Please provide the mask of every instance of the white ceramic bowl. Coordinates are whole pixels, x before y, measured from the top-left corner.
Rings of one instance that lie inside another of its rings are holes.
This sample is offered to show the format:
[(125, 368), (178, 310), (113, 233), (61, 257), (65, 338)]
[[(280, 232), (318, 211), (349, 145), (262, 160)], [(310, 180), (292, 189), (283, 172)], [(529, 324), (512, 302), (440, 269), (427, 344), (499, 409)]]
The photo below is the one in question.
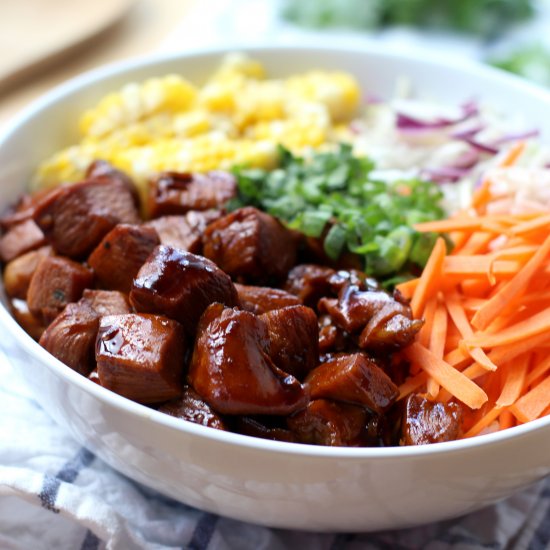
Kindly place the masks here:
[[(420, 447), (390, 448), (328, 448), (268, 441), (222, 432), (172, 418), (120, 397), (83, 378), (48, 354), (19, 327), (4, 307), (0, 307), (1, 344), (25, 378), (43, 408), (80, 443), (88, 447), (106, 462), (128, 476), (192, 506), (238, 519), (277, 527), (324, 531), (363, 531), (410, 526), (456, 516), (484, 506), (509, 495), (550, 473), (550, 417), (507, 431), (466, 440)], [(507, 110), (524, 114), (526, 120), (542, 130), (542, 136), (550, 134), (550, 94), (512, 77), (481, 66), (465, 64), (451, 66), (443, 61), (420, 59), (376, 49), (348, 50), (306, 47), (249, 49), (249, 53), (264, 62), (270, 74), (280, 76), (315, 67), (338, 68), (354, 73), (364, 88), (381, 97), (390, 96), (399, 77), (408, 77), (417, 91), (453, 103), (480, 96)], [(76, 115), (107, 92), (128, 81), (176, 71), (200, 83), (218, 63), (223, 51), (206, 52), (128, 62), (89, 73), (51, 92), (22, 114), (0, 137), (0, 206), (5, 206), (22, 192), (38, 161), (76, 138)]]

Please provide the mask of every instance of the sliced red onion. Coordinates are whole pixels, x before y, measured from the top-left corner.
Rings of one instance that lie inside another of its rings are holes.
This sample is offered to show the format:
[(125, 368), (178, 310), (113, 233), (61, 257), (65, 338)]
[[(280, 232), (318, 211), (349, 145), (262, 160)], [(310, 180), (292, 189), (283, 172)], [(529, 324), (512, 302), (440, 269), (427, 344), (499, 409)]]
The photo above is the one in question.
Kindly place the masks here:
[(462, 106), (462, 114), (458, 119), (440, 118), (431, 121), (427, 121), (419, 119), (403, 113), (397, 113), (396, 122), (397, 129), (405, 131), (429, 130), (445, 128), (462, 122), (478, 114), (479, 110), (475, 102), (471, 101)]
[(485, 129), (485, 125), (481, 124), (476, 126), (469, 129), (466, 129), (454, 132), (450, 136), (451, 138), (458, 139), (463, 139), (472, 138), (481, 131)]
[(515, 141), (527, 139), (537, 137), (540, 135), (540, 131), (536, 129), (531, 130), (519, 133), (514, 133), (508, 134), (498, 139), (493, 142), (494, 145), (500, 145), (511, 141)]
[(476, 165), (479, 161), (480, 152), (476, 149), (472, 148), (464, 152), (461, 156), (457, 158), (453, 165), (454, 168), (465, 169), (469, 169)]
[(470, 138), (464, 138), (463, 140), (476, 150), (493, 155), (497, 154), (500, 150), (498, 148), (488, 144), (482, 143), (474, 139)]
[(470, 168), (450, 167), (426, 168), (421, 173), (436, 183), (454, 183), (460, 180), (470, 172)]

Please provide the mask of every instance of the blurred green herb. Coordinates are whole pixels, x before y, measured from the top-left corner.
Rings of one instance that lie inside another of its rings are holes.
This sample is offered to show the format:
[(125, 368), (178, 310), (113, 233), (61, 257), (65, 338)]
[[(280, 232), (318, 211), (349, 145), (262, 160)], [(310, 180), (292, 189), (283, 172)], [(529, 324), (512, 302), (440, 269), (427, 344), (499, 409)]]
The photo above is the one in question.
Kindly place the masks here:
[(526, 45), (505, 55), (495, 56), (487, 61), (494, 66), (516, 74), (543, 85), (550, 87), (550, 51), (540, 43)]
[(406, 25), (424, 28), (447, 29), (474, 34), (488, 39), (496, 37), (513, 24), (529, 19), (534, 14), (534, 0), (528, 0), (308, 0), (287, 0), (283, 5), (283, 17), (297, 24), (315, 28), (344, 27), (352, 28), (375, 29), (393, 25)]
[(342, 144), (336, 152), (315, 153), (309, 160), (294, 156), (281, 146), (279, 168), (272, 171), (239, 167), (233, 169), (238, 181), (239, 195), (228, 207), (232, 209), (247, 205), (256, 206), (283, 220), (291, 227), (315, 238), (322, 238), (326, 255), (335, 260), (347, 250), (363, 257), (367, 274), (379, 277), (394, 277), (424, 266), (435, 241), (435, 235), (418, 233), (411, 226), (416, 223), (442, 218), (444, 214), (441, 204), (442, 193), (436, 184), (416, 179), (402, 180), (390, 184), (371, 178), (374, 163), (368, 159), (353, 156), (351, 146)]

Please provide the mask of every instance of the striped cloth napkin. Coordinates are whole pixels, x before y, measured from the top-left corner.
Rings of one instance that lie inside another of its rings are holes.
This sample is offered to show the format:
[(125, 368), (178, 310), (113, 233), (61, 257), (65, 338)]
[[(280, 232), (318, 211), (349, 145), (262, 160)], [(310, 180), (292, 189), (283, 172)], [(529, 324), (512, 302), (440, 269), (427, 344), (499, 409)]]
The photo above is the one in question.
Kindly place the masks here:
[(138, 550), (164, 550), (176, 548), (199, 550), (301, 550), (426, 549), (430, 550), (525, 549), (539, 550), (550, 547), (550, 478), (496, 505), (458, 519), (406, 530), (361, 534), (319, 534), (266, 528), (220, 517), (197, 510), (168, 498), (117, 473), (88, 450), (81, 447), (53, 422), (33, 400), (5, 357), (0, 357), (0, 550)]

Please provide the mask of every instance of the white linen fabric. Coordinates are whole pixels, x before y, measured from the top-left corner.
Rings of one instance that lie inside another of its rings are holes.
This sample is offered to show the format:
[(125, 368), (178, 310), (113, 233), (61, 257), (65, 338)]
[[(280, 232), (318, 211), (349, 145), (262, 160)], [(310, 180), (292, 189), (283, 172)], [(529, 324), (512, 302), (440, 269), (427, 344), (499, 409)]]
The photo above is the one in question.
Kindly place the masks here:
[(405, 550), (421, 548), (432, 550), (524, 549), (541, 550), (548, 547), (550, 539), (550, 478), (496, 505), (460, 518), (412, 529), (363, 534), (319, 534), (266, 528), (224, 518), (197, 510), (168, 498), (121, 475), (73, 440), (36, 404), (5, 357), (0, 357), (0, 550), (166, 550), (176, 548), (195, 550), (349, 550), (390, 548)]

